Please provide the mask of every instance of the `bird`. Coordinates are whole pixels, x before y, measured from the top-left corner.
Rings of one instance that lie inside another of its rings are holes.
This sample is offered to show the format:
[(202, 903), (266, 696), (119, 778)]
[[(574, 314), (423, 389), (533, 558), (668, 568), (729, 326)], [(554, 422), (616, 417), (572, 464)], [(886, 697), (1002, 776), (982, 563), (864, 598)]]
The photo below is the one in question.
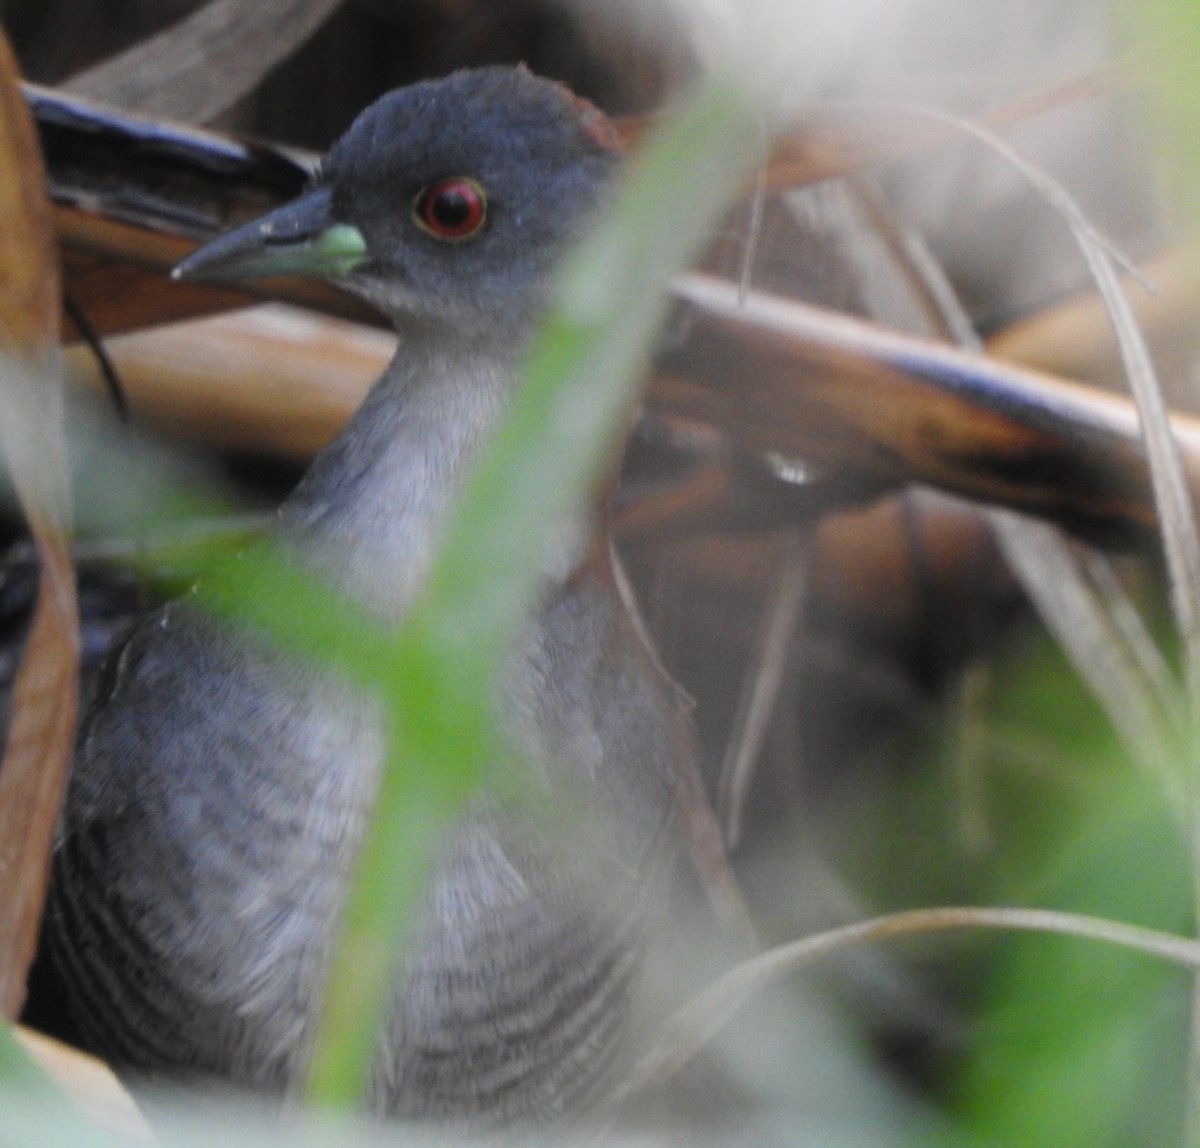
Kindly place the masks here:
[[(84, 709), (53, 862), (44, 938), (80, 1038), (128, 1079), (293, 1097), (301, 1086), (347, 881), (371, 808), (385, 746), (377, 702), (329, 670), (281, 649), (234, 619), (208, 617), (183, 597), (146, 615), (100, 673)], [(581, 1119), (612, 1089), (627, 1038), (634, 984), (655, 910), (651, 889), (677, 852), (676, 769), (689, 750), (687, 706), (647, 645), (594, 523), (571, 523), (542, 562), (538, 594), (496, 687), (496, 721), (546, 794), (587, 810), (585, 832), (554, 830), (484, 788), (443, 837), (399, 967), (362, 1104), (377, 1115), (485, 1130)], [(564, 250), (612, 188), (623, 159), (612, 121), (564, 86), (516, 66), (466, 69), (392, 91), (364, 110), (323, 159), (311, 187), (296, 200), (207, 243), (177, 268), (178, 275), (221, 280), (287, 273), (321, 275), (366, 299), (395, 325), (397, 353), (344, 429), (316, 458), (278, 512), (277, 538), (304, 567), (387, 627), (402, 620), (419, 594), (458, 491), (506, 408)]]

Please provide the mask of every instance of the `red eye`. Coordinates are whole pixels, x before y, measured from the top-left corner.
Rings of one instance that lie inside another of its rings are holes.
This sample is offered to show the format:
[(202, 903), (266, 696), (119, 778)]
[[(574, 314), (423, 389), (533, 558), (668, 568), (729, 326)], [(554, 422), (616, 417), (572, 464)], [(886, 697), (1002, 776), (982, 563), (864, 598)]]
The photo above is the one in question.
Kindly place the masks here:
[(465, 239), (476, 233), (485, 222), (487, 205), (485, 192), (479, 184), (466, 177), (450, 177), (436, 182), (423, 189), (414, 200), (414, 217), (420, 227), (437, 238), (451, 240)]

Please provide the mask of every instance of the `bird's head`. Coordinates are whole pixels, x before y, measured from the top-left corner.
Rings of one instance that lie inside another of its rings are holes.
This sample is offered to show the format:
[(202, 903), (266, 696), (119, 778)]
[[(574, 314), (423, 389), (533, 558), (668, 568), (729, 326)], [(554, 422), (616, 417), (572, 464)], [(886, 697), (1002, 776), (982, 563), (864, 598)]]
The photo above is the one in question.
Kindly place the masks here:
[(393, 91), (365, 110), (326, 155), (315, 187), (300, 198), (201, 247), (175, 269), (175, 276), (223, 281), (286, 274), (311, 274), (331, 279), (372, 302), (400, 325), (444, 322), (466, 337), (492, 334), (509, 340), (541, 307), (551, 267), (611, 179), (619, 153), (617, 134), (603, 114), (562, 86), (517, 68), (494, 67), (460, 72)]

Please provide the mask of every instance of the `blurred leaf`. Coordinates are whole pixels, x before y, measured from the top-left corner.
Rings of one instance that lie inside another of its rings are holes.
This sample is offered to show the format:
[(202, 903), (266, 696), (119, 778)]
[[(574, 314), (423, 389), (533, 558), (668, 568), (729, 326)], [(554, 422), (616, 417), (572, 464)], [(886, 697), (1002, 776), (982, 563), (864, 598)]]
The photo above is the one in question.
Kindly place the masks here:
[(64, 1092), (43, 1072), (20, 1044), (9, 1025), (0, 1020), (0, 1110), (3, 1114), (0, 1142), (7, 1148), (114, 1148), (117, 1141), (107, 1133), (85, 1119)]
[[(1056, 1148), (1177, 1144), (1182, 1131), (1190, 982), (1187, 974), (1127, 952), (1074, 939), (1016, 936), (999, 941), (991, 950), (980, 985), (982, 1001), (968, 1057), (958, 1077), (955, 1108), (972, 1130), (997, 1145)], [(1049, 768), (1034, 772), (993, 767), (991, 812), (1003, 835), (991, 897), (1004, 904), (1036, 905), (1081, 912), (1187, 935), (1193, 926), (1187, 850), (1163, 797), (1119, 752), (1107, 726), (1058, 656), (1039, 646), (1010, 658), (992, 708), (993, 728), (1021, 729), (1043, 747)]]
[(1200, 5), (1193, 0), (1124, 0), (1124, 15), (1143, 51), (1143, 70), (1151, 92), (1155, 114), (1152, 122), (1159, 137), (1159, 154), (1175, 184), (1176, 202), (1186, 216), (1195, 222), (1200, 201), (1200, 133), (1195, 129), (1200, 117), (1200, 76), (1195, 63), (1200, 52)]

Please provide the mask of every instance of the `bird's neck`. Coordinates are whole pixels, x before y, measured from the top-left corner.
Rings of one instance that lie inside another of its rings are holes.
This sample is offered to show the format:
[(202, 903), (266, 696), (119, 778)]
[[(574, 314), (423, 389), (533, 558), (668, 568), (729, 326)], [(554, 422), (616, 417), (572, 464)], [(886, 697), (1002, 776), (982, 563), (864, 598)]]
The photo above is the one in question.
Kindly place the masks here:
[(418, 591), (443, 530), (449, 510), (484, 441), (498, 423), (515, 382), (517, 350), (453, 346), (431, 334), (417, 332), (403, 338), (394, 359), (343, 431), (317, 458), (282, 511), (285, 530), (300, 543), (309, 562), (338, 589), (368, 609), (390, 620), (398, 619)]

